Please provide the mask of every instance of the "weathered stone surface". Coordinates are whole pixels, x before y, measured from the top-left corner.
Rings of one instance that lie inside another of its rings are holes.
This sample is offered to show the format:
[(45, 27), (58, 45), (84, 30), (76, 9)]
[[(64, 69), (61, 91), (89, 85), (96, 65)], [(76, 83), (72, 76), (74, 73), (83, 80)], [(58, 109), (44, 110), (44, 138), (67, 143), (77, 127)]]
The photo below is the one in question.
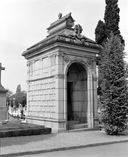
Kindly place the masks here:
[(1, 62), (0, 64), (0, 122), (2, 122), (6, 120), (7, 120), (7, 113), (6, 100), (6, 96), (7, 90), (4, 90), (6, 89), (2, 86), (1, 81), (1, 71), (6, 69), (3, 67), (2, 66)]
[[(27, 119), (29, 123), (41, 124), (52, 128), (53, 131), (60, 131), (65, 130), (69, 128), (70, 121), (73, 121), (73, 125), (81, 126), (85, 126), (89, 128), (93, 128), (97, 113), (97, 89), (97, 80), (92, 79), (96, 77), (96, 56), (101, 48), (101, 47), (91, 40), (82, 35), (82, 29), (80, 25), (78, 25), (73, 29), (74, 21), (70, 13), (67, 16), (61, 17), (56, 21), (50, 25), (48, 29), (49, 33), (48, 37), (40, 42), (29, 48), (22, 54), (27, 60), (28, 84), (28, 104)], [(73, 83), (72, 90), (68, 93), (70, 81)], [(67, 107), (70, 105), (70, 100), (72, 104), (71, 109)], [(70, 21), (70, 27), (68, 22)], [(68, 95), (72, 95), (69, 98)], [(72, 128), (76, 128), (75, 126)]]
[(6, 137), (10, 137), (23, 136), (39, 135), (42, 134), (50, 134), (51, 132), (51, 128), (47, 128), (43, 126), (37, 125), (28, 124), (24, 123), (17, 123), (7, 122), (9, 123), (0, 124), (0, 138)]
[(61, 31), (62, 30), (66, 29), (64, 28), (72, 29), (72, 28), (74, 25), (74, 20), (71, 15), (71, 13), (67, 14), (68, 15), (61, 17), (63, 16), (59, 16), (59, 19), (56, 21), (52, 23), (51, 23), (50, 27), (47, 28), (49, 36), (50, 35), (52, 35)]
[[(83, 32), (80, 29), (81, 26), (80, 25), (76, 25), (73, 29), (74, 24), (74, 20), (71, 15), (71, 13), (63, 17), (52, 23), (48, 29), (49, 36), (43, 40), (29, 48), (24, 52), (23, 53), (22, 55), (27, 59), (35, 55), (41, 55), (39, 54), (45, 52), (46, 48), (47, 47), (53, 48), (55, 46), (59, 46), (58, 42), (61, 43), (69, 44), (84, 47), (89, 48), (93, 48), (98, 50), (102, 49), (102, 47), (92, 40), (86, 37), (81, 34)], [(51, 44), (51, 47), (50, 46)]]

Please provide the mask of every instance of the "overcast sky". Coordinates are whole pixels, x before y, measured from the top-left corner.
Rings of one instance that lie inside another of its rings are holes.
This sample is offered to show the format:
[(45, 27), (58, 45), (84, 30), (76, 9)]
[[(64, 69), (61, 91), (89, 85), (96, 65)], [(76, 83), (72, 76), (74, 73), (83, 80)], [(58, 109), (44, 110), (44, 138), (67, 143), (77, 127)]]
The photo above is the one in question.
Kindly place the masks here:
[[(20, 84), (23, 90), (26, 90), (26, 82), (27, 78), (26, 73), (26, 62), (25, 57), (21, 56), (22, 52), (26, 50), (29, 47), (46, 37), (47, 33), (46, 27), (47, 29), (51, 23), (58, 19), (58, 12), (62, 12), (63, 16), (71, 12), (76, 24), (80, 24), (83, 28), (83, 34), (88, 37), (94, 40), (95, 38), (94, 32), (97, 24), (98, 20), (103, 20), (105, 8), (105, 0), (0, 0), (0, 57), (0, 61), (6, 69), (5, 71), (2, 71), (2, 83), (4, 87), (14, 92), (15, 92), (17, 85)], [(120, 16), (120, 30), (125, 40), (126, 44), (125, 52), (126, 50), (128, 53), (128, 22), (127, 18), (128, 14), (128, 0), (119, 0)]]

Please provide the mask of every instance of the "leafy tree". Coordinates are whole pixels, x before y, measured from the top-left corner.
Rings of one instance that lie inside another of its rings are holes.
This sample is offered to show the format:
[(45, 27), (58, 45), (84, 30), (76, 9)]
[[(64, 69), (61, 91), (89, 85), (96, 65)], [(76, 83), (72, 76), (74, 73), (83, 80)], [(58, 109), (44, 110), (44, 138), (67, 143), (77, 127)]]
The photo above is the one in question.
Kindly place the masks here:
[(6, 102), (8, 108), (9, 104), (11, 107), (11, 102), (10, 98), (13, 93), (13, 92), (8, 89), (7, 91), (6, 98)]
[(26, 104), (26, 92), (25, 91), (21, 91), (21, 85), (19, 84), (16, 89), (15, 99), (15, 103), (18, 108), (19, 104), (22, 104), (23, 108)]
[(21, 91), (21, 85), (19, 84), (16, 89), (16, 93), (20, 93)]
[(22, 104), (23, 108), (26, 104), (26, 98), (27, 96), (25, 91), (20, 91), (22, 92), (19, 92), (15, 94), (15, 98), (16, 106), (18, 107), (19, 104)]
[(8, 102), (9, 100), (9, 105), (12, 106), (16, 107), (15, 108), (19, 107), (19, 103), (20, 104), (24, 107), (26, 106), (27, 96), (26, 91), (22, 91), (21, 89), (21, 85), (18, 85), (16, 89), (16, 93), (10, 96)]
[(112, 135), (116, 135), (121, 132), (125, 130), (127, 125), (128, 102), (127, 91), (126, 73), (124, 60), (123, 59), (124, 55), (123, 50), (123, 46), (121, 43), (120, 39), (117, 35), (115, 36), (111, 33), (110, 37), (107, 42), (104, 46), (102, 60), (102, 62), (100, 66), (101, 79), (101, 88), (102, 94), (100, 98), (100, 100), (102, 104), (103, 109), (102, 114), (102, 122), (103, 122), (106, 133)]

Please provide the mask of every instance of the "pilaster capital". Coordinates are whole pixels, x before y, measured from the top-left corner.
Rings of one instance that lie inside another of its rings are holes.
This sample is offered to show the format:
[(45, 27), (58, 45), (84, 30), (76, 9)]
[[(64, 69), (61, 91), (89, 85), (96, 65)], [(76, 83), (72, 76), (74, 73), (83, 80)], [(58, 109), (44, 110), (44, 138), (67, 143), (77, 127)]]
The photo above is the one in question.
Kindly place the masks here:
[(64, 55), (63, 57), (65, 62), (67, 63), (72, 59), (69, 57)]
[(87, 63), (89, 66), (92, 65), (95, 61), (96, 63), (96, 57), (91, 57), (93, 58), (89, 58), (87, 59)]

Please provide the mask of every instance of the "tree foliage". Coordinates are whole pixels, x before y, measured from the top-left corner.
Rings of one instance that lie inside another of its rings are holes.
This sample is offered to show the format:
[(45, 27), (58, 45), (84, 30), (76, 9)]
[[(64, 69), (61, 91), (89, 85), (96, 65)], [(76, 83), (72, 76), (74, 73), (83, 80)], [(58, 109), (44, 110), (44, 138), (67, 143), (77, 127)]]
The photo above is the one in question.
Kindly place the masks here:
[(21, 85), (18, 85), (16, 89), (16, 93), (12, 95), (8, 98), (8, 105), (9, 105), (16, 108), (20, 106), (18, 105), (21, 104), (24, 108), (26, 106), (27, 96), (26, 92), (21, 90)]
[(13, 92), (8, 89), (7, 88), (6, 101), (7, 108), (10, 103), (10, 98), (12, 94), (13, 96)]
[(99, 21), (95, 30), (95, 38), (97, 43), (103, 45), (105, 41), (106, 41), (108, 37), (109, 38), (111, 32), (115, 35), (119, 35), (120, 39), (121, 39), (121, 43), (124, 43), (123, 37), (121, 36), (119, 28), (119, 24), (120, 18), (119, 14), (120, 10), (118, 6), (118, 0), (105, 0), (106, 4), (104, 18), (104, 22), (100, 20)]
[(20, 93), (21, 91), (21, 85), (19, 84), (16, 89), (16, 93)]
[[(97, 43), (103, 46), (104, 49), (104, 45), (107, 41), (110, 36), (111, 33), (115, 34), (113, 35), (118, 35), (120, 39), (122, 44), (124, 45), (124, 41), (123, 38), (120, 33), (119, 26), (120, 18), (119, 14), (120, 10), (118, 6), (118, 0), (105, 0), (106, 6), (105, 8), (104, 21), (99, 20), (99, 21), (95, 30), (95, 39)], [(98, 95), (101, 95), (101, 82), (102, 80), (100, 70), (98, 76), (99, 76), (98, 83)], [(102, 59), (102, 56), (104, 56), (103, 51), (101, 55), (101, 52), (100, 52), (97, 58), (97, 65), (99, 65), (99, 69), (101, 64), (100, 63)]]
[(97, 26), (95, 30), (95, 35), (96, 33), (95, 39), (98, 44), (102, 45), (103, 41), (104, 43), (107, 37), (105, 30), (105, 23), (103, 21), (99, 20)]
[(127, 125), (128, 102), (127, 91), (126, 72), (124, 65), (125, 65), (123, 58), (124, 56), (123, 51), (123, 47), (121, 43), (120, 39), (117, 35), (115, 36), (111, 33), (110, 37), (107, 42), (104, 46), (102, 58), (100, 65), (100, 70), (99, 68), (101, 75), (101, 89), (102, 93), (100, 99), (103, 108), (102, 117), (102, 121), (104, 125), (106, 133), (112, 135), (116, 135), (121, 132), (124, 131)]
[(16, 93), (14, 97), (15, 97), (15, 103), (18, 108), (19, 104), (20, 104), (24, 107), (26, 104), (26, 92), (22, 91), (17, 93)]

